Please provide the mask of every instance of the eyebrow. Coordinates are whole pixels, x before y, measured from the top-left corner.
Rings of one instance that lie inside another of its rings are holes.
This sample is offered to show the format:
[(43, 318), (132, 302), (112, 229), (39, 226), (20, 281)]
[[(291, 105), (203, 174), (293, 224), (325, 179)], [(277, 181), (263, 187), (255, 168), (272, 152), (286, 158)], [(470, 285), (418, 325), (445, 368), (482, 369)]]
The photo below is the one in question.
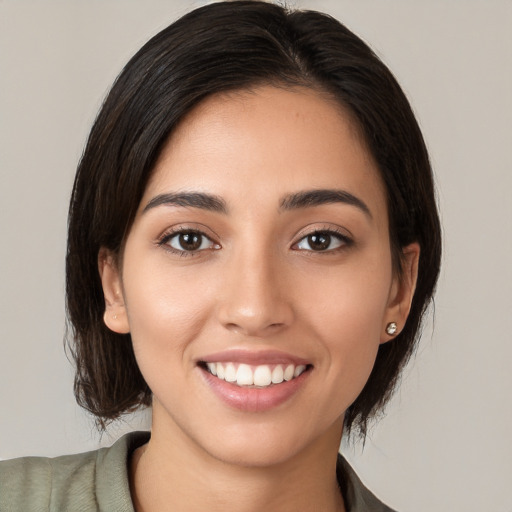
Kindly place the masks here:
[(226, 203), (221, 197), (209, 194), (197, 192), (184, 192), (182, 193), (168, 193), (158, 195), (151, 199), (144, 208), (142, 213), (162, 205), (188, 207), (197, 208), (226, 214), (227, 210)]
[(364, 201), (344, 190), (328, 189), (313, 190), (303, 191), (289, 195), (283, 198), (280, 204), (280, 209), (285, 210), (290, 210), (299, 209), (335, 203), (342, 203), (357, 207), (359, 209), (370, 218), (373, 218), (370, 210)]
[[(360, 199), (347, 191), (331, 189), (319, 189), (299, 192), (285, 196), (280, 203), (280, 209), (286, 211), (318, 206), (335, 203), (342, 203), (357, 207), (370, 218), (373, 218), (367, 205)], [(151, 199), (144, 208), (142, 213), (162, 205), (198, 208), (219, 213), (227, 214), (228, 211), (226, 203), (221, 197), (215, 195), (197, 192), (183, 192), (181, 193), (168, 193), (158, 195)]]

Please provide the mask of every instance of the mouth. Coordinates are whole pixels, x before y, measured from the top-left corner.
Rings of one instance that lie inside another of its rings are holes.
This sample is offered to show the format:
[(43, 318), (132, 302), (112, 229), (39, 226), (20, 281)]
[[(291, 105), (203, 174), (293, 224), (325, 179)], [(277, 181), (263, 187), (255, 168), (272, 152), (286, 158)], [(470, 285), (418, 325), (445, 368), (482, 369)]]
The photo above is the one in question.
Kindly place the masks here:
[(283, 364), (265, 364), (255, 365), (240, 363), (233, 361), (212, 362), (200, 361), (198, 364), (202, 369), (218, 379), (242, 388), (263, 389), (273, 387), (288, 382), (292, 381), (311, 369), (313, 365), (307, 364), (295, 364), (291, 363)]
[(210, 354), (197, 360), (197, 366), (200, 371), (207, 386), (219, 399), (231, 408), (244, 412), (253, 412), (262, 413), (287, 403), (300, 393), (307, 385), (314, 366), (311, 362), (291, 354), (273, 350), (251, 351), (240, 349), (231, 349), (226, 351)]

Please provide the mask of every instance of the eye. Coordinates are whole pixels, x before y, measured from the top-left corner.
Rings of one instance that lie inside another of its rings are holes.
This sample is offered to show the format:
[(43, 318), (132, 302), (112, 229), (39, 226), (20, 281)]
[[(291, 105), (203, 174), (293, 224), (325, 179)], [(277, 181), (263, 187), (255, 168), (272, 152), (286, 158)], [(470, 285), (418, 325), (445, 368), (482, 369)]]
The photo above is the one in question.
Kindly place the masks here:
[(182, 231), (172, 233), (164, 236), (160, 242), (160, 245), (165, 245), (171, 248), (173, 251), (185, 254), (188, 253), (198, 252), (204, 250), (219, 248), (219, 246), (203, 233), (193, 230), (180, 230)]
[(341, 247), (350, 245), (352, 242), (349, 238), (342, 234), (331, 231), (315, 231), (302, 238), (294, 247), (295, 249), (319, 252), (323, 252), (332, 251)]

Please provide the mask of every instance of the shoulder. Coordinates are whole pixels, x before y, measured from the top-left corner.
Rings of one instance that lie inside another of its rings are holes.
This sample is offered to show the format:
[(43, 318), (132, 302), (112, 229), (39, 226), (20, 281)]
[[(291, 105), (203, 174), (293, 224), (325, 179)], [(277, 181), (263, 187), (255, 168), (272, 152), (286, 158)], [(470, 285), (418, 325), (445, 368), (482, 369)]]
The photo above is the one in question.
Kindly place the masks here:
[(396, 512), (383, 503), (369, 490), (364, 485), (347, 461), (339, 454), (337, 464), (337, 472), (338, 482), (346, 502), (347, 512)]
[[(94, 493), (90, 492), (93, 484), (96, 458), (95, 452), (53, 458), (35, 457), (26, 457), (0, 462), (0, 480), (2, 489), (0, 500), (0, 508), (1, 512), (13, 510), (31, 510), (40, 509), (51, 510), (59, 504), (65, 510), (62, 499), (80, 497), (79, 504), (87, 507), (91, 507), (90, 499)], [(62, 495), (65, 488), (67, 496)]]
[(37, 457), (26, 457), (0, 462), (0, 512), (46, 510), (50, 511), (69, 510), (95, 510), (99, 509), (133, 511), (130, 496), (127, 471), (128, 456), (134, 448), (147, 440), (148, 433), (132, 433), (121, 438), (110, 447), (84, 453), (53, 458)]

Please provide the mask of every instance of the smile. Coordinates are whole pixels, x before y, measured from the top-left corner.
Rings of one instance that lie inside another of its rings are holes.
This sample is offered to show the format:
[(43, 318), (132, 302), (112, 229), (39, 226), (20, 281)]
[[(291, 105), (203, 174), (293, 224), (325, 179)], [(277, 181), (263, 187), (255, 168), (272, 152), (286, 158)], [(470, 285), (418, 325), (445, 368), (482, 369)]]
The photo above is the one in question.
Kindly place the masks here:
[(261, 413), (269, 411), (290, 401), (306, 386), (315, 366), (309, 361), (288, 353), (272, 350), (249, 351), (241, 349), (230, 349), (230, 350), (209, 354), (198, 359), (196, 363), (201, 372), (203, 381), (212, 392), (223, 402), (231, 408), (244, 412), (256, 412)]
[(293, 364), (276, 364), (270, 365), (266, 364), (260, 365), (239, 364), (234, 362), (209, 362), (204, 364), (204, 368), (211, 374), (215, 376), (219, 379), (236, 385), (242, 387), (249, 387), (264, 388), (290, 381), (300, 376), (308, 367), (302, 364), (297, 365)]

